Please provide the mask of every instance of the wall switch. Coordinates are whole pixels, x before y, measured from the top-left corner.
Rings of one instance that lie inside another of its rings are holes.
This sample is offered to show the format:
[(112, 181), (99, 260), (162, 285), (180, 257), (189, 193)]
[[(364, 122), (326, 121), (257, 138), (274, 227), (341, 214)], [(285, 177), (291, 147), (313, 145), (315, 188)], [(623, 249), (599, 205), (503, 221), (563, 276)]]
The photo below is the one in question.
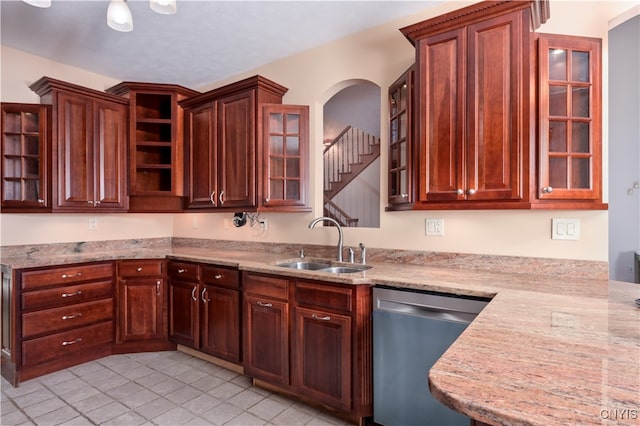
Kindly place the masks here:
[(98, 226), (98, 219), (96, 218), (90, 218), (88, 221), (88, 229), (91, 230), (97, 230)]
[(552, 239), (567, 240), (579, 240), (580, 236), (580, 223), (579, 219), (552, 218)]
[(444, 236), (444, 219), (438, 218), (440, 219), (425, 219), (425, 232), (426, 236)]

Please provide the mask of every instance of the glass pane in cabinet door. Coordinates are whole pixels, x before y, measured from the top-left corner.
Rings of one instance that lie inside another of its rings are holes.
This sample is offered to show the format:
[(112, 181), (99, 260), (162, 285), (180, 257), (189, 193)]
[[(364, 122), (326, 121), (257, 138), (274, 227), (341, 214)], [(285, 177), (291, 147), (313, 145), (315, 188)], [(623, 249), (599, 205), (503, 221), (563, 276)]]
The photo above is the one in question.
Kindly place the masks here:
[(280, 136), (270, 136), (270, 140), (269, 144), (270, 148), (270, 154), (277, 155), (283, 155), (284, 151), (284, 141), (282, 137)]
[(4, 151), (4, 155), (21, 155), (21, 137), (18, 135), (12, 135), (8, 136), (5, 136), (3, 149)]
[(554, 80), (567, 81), (567, 51), (562, 49), (549, 49), (549, 79)]
[(554, 116), (567, 116), (567, 86), (563, 85), (550, 85), (549, 90), (549, 115)]
[(270, 198), (275, 199), (284, 199), (284, 180), (276, 179), (272, 179), (270, 182)]
[(286, 190), (286, 199), (296, 200), (300, 199), (300, 188), (299, 181), (295, 180), (288, 180), (285, 182)]
[(398, 90), (397, 90), (392, 93), (390, 101), (390, 114), (393, 115), (397, 114), (399, 110), (399, 98), (400, 94)]
[(400, 117), (400, 136), (399, 134), (400, 139), (406, 139), (407, 135), (407, 114), (402, 114)]
[(563, 157), (561, 158), (549, 158), (549, 186), (556, 188), (567, 188), (567, 159)]
[(292, 159), (288, 158), (287, 160), (286, 158), (286, 177), (289, 178), (296, 178), (300, 177), (300, 163), (298, 159)]
[(399, 191), (398, 190), (398, 173), (396, 172), (391, 172), (389, 178), (390, 176), (390, 195), (393, 196), (398, 195)]
[(585, 122), (572, 122), (572, 151), (580, 153), (590, 153), (590, 124)]
[(28, 178), (35, 179), (39, 178), (39, 158), (24, 158), (24, 164), (25, 172), (24, 177)]
[(399, 118), (395, 118), (391, 120), (390, 127), (390, 143), (394, 143), (398, 141), (399, 137)]
[(398, 145), (400, 153), (400, 163), (397, 165), (400, 167), (406, 167), (407, 165), (407, 142), (403, 142), (399, 144)]
[(400, 144), (396, 144), (398, 145), (391, 146), (390, 149), (390, 166), (393, 170), (394, 169), (400, 166), (399, 159), (399, 150)]
[(300, 154), (300, 148), (299, 137), (295, 136), (287, 136), (286, 141), (286, 154), (289, 156), (299, 156)]
[(24, 125), (24, 132), (32, 132), (36, 133), (39, 132), (39, 115), (34, 113), (25, 113), (23, 117), (24, 121), (23, 123)]
[(400, 192), (401, 194), (405, 194), (408, 192), (408, 188), (407, 171), (405, 170), (401, 170), (400, 173)]
[(21, 185), (19, 181), (3, 181), (4, 191), (4, 200), (17, 201), (22, 200), (21, 193)]
[(400, 98), (399, 106), (399, 110), (402, 111), (407, 109), (407, 85), (403, 84), (399, 90), (400, 94), (399, 98)]
[(35, 155), (35, 156), (39, 155), (39, 136), (27, 135), (25, 137), (25, 155)]
[(567, 122), (563, 121), (549, 121), (549, 152), (567, 152)]
[(6, 112), (4, 118), (4, 133), (21, 133), (21, 114), (19, 113)]
[(275, 177), (283, 177), (284, 175), (284, 163), (282, 158), (271, 158), (270, 161), (270, 167), (269, 174), (270, 178)]
[(590, 188), (590, 158), (572, 158), (572, 177), (571, 182), (572, 188), (586, 189)]
[(571, 55), (572, 65), (572, 81), (581, 82), (590, 82), (590, 61), (589, 52), (577, 51), (573, 51)]
[(36, 201), (40, 199), (39, 182), (38, 180), (27, 180), (24, 182), (25, 188), (25, 199), (28, 200)]
[(299, 124), (300, 118), (299, 114), (287, 114), (286, 119), (287, 134), (295, 134), (299, 133)]
[(4, 158), (4, 170), (3, 175), (6, 177), (16, 177), (18, 178), (22, 176), (21, 163), (20, 158)]
[(270, 113), (269, 122), (269, 131), (273, 133), (283, 133), (284, 131), (283, 120), (283, 114), (281, 113)]
[(572, 117), (590, 117), (590, 89), (587, 87), (572, 87)]

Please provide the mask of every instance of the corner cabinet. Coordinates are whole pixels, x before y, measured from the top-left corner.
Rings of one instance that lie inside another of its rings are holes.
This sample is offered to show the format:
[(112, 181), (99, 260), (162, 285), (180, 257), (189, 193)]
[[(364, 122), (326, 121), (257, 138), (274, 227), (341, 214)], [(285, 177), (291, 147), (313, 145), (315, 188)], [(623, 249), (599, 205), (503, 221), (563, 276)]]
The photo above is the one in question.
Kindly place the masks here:
[[(303, 174), (306, 167), (306, 147), (300, 147), (297, 158), (294, 154), (296, 141), (302, 144), (308, 143), (308, 127), (303, 127), (308, 121), (308, 111), (302, 107), (296, 110), (284, 109), (279, 112), (285, 114), (291, 110), (291, 116), (287, 116), (290, 132), (285, 135), (266, 129), (270, 122), (264, 119), (264, 108), (275, 108), (281, 104), (286, 88), (261, 76), (254, 76), (188, 99), (179, 104), (185, 109), (185, 137), (187, 141), (187, 161), (188, 177), (185, 190), (187, 209), (206, 209), (234, 211), (256, 211), (263, 207), (283, 209), (296, 207), (305, 202), (307, 181)], [(270, 181), (265, 184), (262, 172), (265, 168), (270, 144), (277, 136), (287, 137), (289, 154), (280, 156), (281, 160), (287, 158), (290, 167), (288, 175), (274, 167), (268, 172)], [(295, 118), (300, 120), (300, 130), (294, 129)], [(278, 190), (278, 183), (284, 189), (286, 184), (288, 194)], [(298, 193), (293, 189), (296, 183), (302, 184)], [(273, 113), (278, 113), (273, 109), (269, 109)]]
[(116, 212), (128, 211), (128, 201), (126, 179), (126, 166), (127, 116), (128, 100), (47, 77), (43, 77), (29, 87), (40, 96), (42, 103), (52, 105), (53, 116), (52, 183), (52, 209), (59, 212), (74, 211), (82, 212), (98, 210)]
[(50, 182), (49, 178), (50, 170), (51, 107), (46, 105), (9, 103), (1, 103), (1, 114), (0, 131), (2, 139), (0, 145), (1, 160), (0, 167), (2, 191), (1, 206), (4, 211), (46, 211), (50, 209)]
[(540, 153), (538, 198), (545, 201), (567, 200), (596, 202), (602, 200), (602, 171), (601, 122), (602, 118), (601, 69), (601, 40), (592, 38), (546, 34), (538, 34), (539, 86), (539, 147)]
[(130, 212), (177, 212), (182, 210), (182, 202), (184, 183), (184, 137), (183, 133), (184, 113), (178, 102), (200, 93), (177, 85), (130, 82), (124, 82), (107, 89), (107, 93), (122, 96), (130, 100), (129, 124), (129, 178)]

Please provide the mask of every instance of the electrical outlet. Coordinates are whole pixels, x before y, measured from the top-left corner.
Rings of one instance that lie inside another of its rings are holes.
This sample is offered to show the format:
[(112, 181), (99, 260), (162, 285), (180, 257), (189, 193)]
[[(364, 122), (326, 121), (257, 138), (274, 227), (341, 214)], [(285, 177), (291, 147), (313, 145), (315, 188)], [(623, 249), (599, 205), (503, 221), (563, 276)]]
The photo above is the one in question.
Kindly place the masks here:
[(260, 226), (263, 231), (267, 231), (268, 229), (268, 224), (267, 219), (264, 219), (260, 220)]
[(98, 226), (98, 219), (96, 218), (90, 218), (88, 221), (88, 229), (91, 230), (97, 230)]
[(444, 236), (444, 219), (425, 219), (425, 236)]
[(552, 239), (563, 240), (579, 240), (580, 236), (580, 219), (552, 218)]

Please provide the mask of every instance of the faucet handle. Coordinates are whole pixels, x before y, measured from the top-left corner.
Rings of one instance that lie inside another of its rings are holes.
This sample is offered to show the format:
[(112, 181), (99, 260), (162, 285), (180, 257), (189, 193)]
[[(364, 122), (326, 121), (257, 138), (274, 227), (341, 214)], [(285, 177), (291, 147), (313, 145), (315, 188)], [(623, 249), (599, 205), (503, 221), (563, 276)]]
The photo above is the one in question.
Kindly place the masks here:
[(349, 247), (348, 246), (349, 258), (349, 262), (351, 263), (355, 263), (354, 256), (354, 252), (353, 248)]
[(304, 258), (305, 256), (304, 250), (303, 248), (299, 250), (299, 256), (300, 258)]
[(361, 262), (362, 264), (366, 264), (366, 248), (364, 244), (363, 243), (359, 243), (359, 246), (361, 250)]

